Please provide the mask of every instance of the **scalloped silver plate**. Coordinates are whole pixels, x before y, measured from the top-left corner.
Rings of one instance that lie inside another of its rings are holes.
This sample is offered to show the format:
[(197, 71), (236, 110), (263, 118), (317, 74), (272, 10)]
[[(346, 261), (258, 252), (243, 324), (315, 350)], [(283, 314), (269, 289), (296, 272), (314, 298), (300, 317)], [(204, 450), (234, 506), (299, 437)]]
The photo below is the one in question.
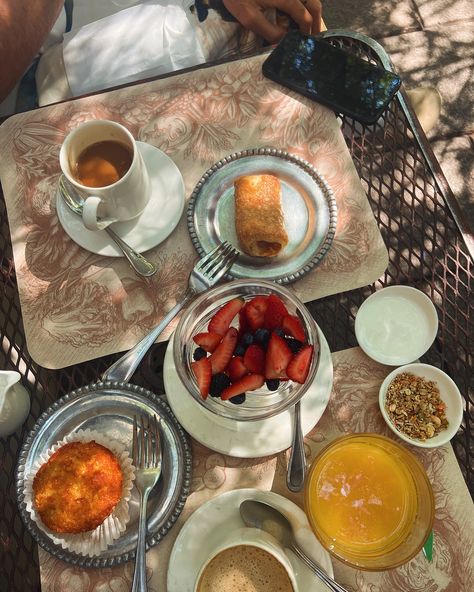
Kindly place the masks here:
[(290, 283), (302, 277), (320, 263), (330, 248), (335, 235), (337, 218), (337, 207), (333, 193), (328, 184), (312, 165), (299, 157), (284, 151), (271, 148), (259, 148), (240, 151), (226, 157), (214, 164), (202, 177), (192, 193), (187, 210), (187, 219), (190, 235), (194, 246), (201, 257), (205, 255), (223, 241), (227, 241), (240, 250), (239, 242), (235, 230), (234, 198), (234, 180), (243, 175), (260, 174), (273, 174), (280, 179), (282, 190), (282, 206), (289, 243), (277, 257), (269, 258), (252, 257), (241, 252), (229, 275), (234, 278), (264, 279), (283, 284)]
[(162, 472), (158, 484), (151, 492), (148, 504), (148, 527), (147, 548), (154, 546), (166, 535), (177, 519), (186, 501), (190, 488), (192, 472), (191, 450), (185, 433), (165, 401), (150, 391), (129, 383), (119, 382), (99, 382), (71, 392), (57, 401), (43, 413), (25, 440), (19, 455), (16, 472), (16, 491), (20, 514), (29, 532), (39, 545), (58, 558), (83, 567), (110, 567), (134, 559), (137, 539), (138, 513), (138, 492), (133, 487), (130, 505), (130, 520), (123, 535), (98, 556), (87, 557), (68, 551), (53, 543), (49, 536), (31, 520), (24, 501), (24, 478), (38, 455), (69, 434), (80, 429), (91, 429), (96, 430), (124, 443), (131, 453), (131, 440), (133, 416), (137, 413), (157, 414), (161, 421), (162, 451)]

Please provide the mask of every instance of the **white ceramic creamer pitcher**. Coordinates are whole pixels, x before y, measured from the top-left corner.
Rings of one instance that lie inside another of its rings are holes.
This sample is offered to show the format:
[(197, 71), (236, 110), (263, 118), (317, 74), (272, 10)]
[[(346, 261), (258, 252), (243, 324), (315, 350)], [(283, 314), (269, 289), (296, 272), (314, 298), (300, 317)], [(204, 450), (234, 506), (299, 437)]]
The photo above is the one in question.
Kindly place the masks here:
[(30, 400), (28, 392), (19, 382), (21, 377), (19, 373), (14, 371), (0, 371), (0, 437), (4, 437), (14, 433), (25, 420), (28, 415), (30, 408)]

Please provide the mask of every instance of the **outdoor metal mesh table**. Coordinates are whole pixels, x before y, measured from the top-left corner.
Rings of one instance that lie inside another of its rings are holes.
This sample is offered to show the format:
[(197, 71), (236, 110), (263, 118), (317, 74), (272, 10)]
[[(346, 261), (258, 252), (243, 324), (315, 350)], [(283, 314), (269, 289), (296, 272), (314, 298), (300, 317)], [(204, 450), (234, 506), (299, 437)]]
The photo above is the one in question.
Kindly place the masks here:
[[(439, 319), (438, 338), (422, 360), (443, 369), (454, 379), (466, 401), (463, 425), (452, 444), (471, 494), (474, 490), (472, 460), (474, 454), (472, 372), (473, 301), (470, 293), (474, 275), (474, 243), (455, 199), (402, 90), (377, 124), (364, 126), (342, 115), (342, 131), (389, 252), (389, 265), (383, 276), (372, 285), (310, 302), (309, 307), (327, 337), (331, 350), (335, 351), (357, 345), (354, 333), (354, 319), (359, 306), (373, 291), (392, 284), (411, 285), (425, 292), (435, 304)], [(6, 209), (2, 198), (0, 205), (1, 302), (0, 307), (1, 368), (19, 370), (31, 395), (31, 413), (21, 432), (0, 441), (0, 590), (31, 592), (40, 588), (36, 546), (20, 519), (15, 500), (14, 471), (18, 452), (24, 437), (44, 410), (59, 397), (72, 390), (95, 380), (118, 356), (110, 356), (57, 371), (50, 371), (40, 367), (31, 360), (26, 346), (18, 297)], [(364, 58), (391, 68), (389, 58), (377, 43), (366, 37), (344, 31), (332, 31), (324, 34), (332, 43), (343, 46)], [(154, 346), (132, 381), (156, 392), (163, 390), (161, 373), (165, 344)]]

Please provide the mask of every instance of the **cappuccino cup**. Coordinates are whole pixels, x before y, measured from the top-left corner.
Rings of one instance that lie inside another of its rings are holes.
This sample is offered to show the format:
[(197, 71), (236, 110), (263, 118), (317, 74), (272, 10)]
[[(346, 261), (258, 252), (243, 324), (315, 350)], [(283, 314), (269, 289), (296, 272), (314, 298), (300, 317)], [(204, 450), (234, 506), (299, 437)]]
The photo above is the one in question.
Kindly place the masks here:
[(297, 585), (293, 569), (289, 559), (274, 537), (259, 529), (251, 528), (242, 528), (234, 531), (215, 548), (212, 554), (202, 565), (195, 582), (194, 592), (232, 592), (236, 589), (248, 592), (259, 592), (275, 590), (280, 590), (284, 592), (297, 592)]
[(150, 180), (142, 156), (138, 150), (136, 142), (131, 133), (119, 123), (105, 120), (91, 120), (79, 126), (69, 133), (62, 145), (59, 156), (62, 173), (83, 197), (82, 214), (84, 225), (90, 230), (100, 230), (115, 222), (131, 220), (142, 213), (150, 198)]

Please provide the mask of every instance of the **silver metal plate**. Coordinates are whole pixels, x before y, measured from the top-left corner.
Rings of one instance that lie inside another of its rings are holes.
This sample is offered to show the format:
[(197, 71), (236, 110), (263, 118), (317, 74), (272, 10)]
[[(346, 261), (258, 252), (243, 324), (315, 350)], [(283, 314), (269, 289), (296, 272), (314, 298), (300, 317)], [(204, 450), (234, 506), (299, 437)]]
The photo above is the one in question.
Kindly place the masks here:
[(133, 487), (130, 505), (130, 520), (123, 535), (98, 556), (86, 557), (63, 549), (57, 545), (31, 520), (24, 501), (24, 477), (38, 456), (67, 435), (82, 429), (96, 430), (124, 444), (131, 454), (131, 443), (133, 415), (139, 413), (160, 416), (162, 444), (162, 473), (156, 487), (152, 490), (148, 503), (148, 527), (147, 548), (154, 546), (166, 535), (177, 519), (183, 507), (190, 489), (192, 470), (191, 450), (186, 435), (167, 404), (164, 400), (146, 389), (125, 382), (99, 382), (74, 391), (61, 398), (44, 412), (27, 437), (20, 452), (16, 473), (16, 493), (21, 516), (30, 533), (39, 545), (58, 558), (83, 567), (109, 567), (134, 559), (137, 540), (138, 512), (138, 492)]
[(277, 257), (269, 258), (252, 257), (242, 253), (230, 272), (230, 277), (271, 280), (283, 284), (290, 283), (303, 276), (320, 263), (330, 248), (336, 231), (337, 209), (335, 198), (328, 184), (312, 165), (299, 157), (274, 148), (260, 148), (241, 151), (226, 157), (214, 164), (202, 177), (192, 193), (187, 211), (188, 226), (192, 241), (199, 255), (203, 256), (223, 241), (227, 241), (241, 251), (235, 228), (234, 195), (234, 182), (239, 176), (257, 174), (272, 174), (279, 178), (282, 191), (282, 206), (286, 229), (289, 239), (288, 245)]

